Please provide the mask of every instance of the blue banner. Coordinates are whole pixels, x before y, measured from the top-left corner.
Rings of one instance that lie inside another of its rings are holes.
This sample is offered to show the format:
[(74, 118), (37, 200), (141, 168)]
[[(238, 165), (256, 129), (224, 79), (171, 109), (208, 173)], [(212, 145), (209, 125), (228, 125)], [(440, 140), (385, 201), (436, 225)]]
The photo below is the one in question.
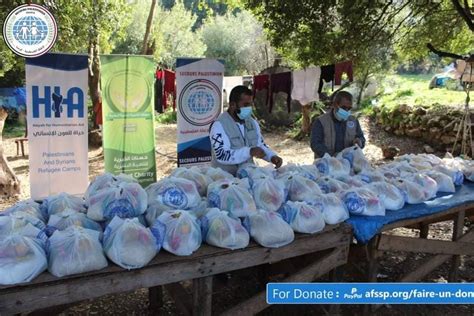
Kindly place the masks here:
[(474, 283), (267, 283), (267, 303), (270, 304), (474, 304)]

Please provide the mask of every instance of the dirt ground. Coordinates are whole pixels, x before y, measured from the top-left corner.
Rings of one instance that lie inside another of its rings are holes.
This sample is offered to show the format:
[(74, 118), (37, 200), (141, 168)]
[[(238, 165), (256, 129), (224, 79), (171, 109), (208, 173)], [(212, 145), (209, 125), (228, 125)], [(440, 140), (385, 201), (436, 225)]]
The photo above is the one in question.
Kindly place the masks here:
[[(61, 314), (68, 315), (153, 315), (148, 310), (148, 289), (142, 289), (134, 292), (107, 296), (100, 299), (84, 302), (66, 310)], [(217, 313), (264, 288), (259, 282), (257, 272), (253, 270), (244, 270), (228, 275), (224, 285), (217, 284), (214, 288), (215, 293), (213, 305)], [(369, 160), (377, 164), (383, 159), (381, 145), (391, 145), (400, 148), (400, 154), (409, 153), (419, 153), (423, 151), (423, 144), (415, 140), (389, 135), (368, 119), (361, 117), (361, 124), (367, 139), (367, 144), (364, 151)], [(288, 138), (284, 131), (264, 133), (267, 144), (271, 147), (287, 162), (310, 164), (313, 160), (313, 154), (309, 146), (309, 140), (299, 142)], [(158, 125), (156, 129), (156, 156), (158, 179), (168, 175), (176, 166), (176, 125)], [(431, 305), (427, 306), (417, 305), (386, 305), (377, 310), (372, 315), (454, 315), (474, 315), (474, 305)], [(383, 281), (395, 281), (405, 272), (416, 266), (416, 261), (426, 256), (422, 254), (408, 255), (401, 253), (386, 253), (381, 259), (381, 270), (379, 276)], [(16, 148), (13, 139), (5, 139), (4, 144), (8, 160), (21, 182), (22, 193), (20, 199), (29, 198), (29, 174), (28, 157), (16, 157)], [(265, 315), (290, 315), (297, 314), (306, 315), (325, 314), (321, 306), (273, 306), (261, 313)], [(104, 171), (103, 158), (101, 148), (89, 151), (89, 173), (91, 179)], [(363, 273), (367, 269), (362, 263), (347, 265), (343, 270), (345, 281), (364, 281)], [(463, 257), (459, 274), (461, 282), (474, 282), (474, 257)], [(452, 224), (445, 222), (430, 226), (429, 238), (448, 239), (452, 231)], [(449, 264), (445, 264), (422, 281), (431, 282), (445, 282), (448, 274)], [(165, 293), (165, 302), (159, 313), (163, 315), (181, 314), (169, 296)], [(356, 315), (361, 313), (361, 306), (342, 306), (342, 315)], [(390, 233), (405, 236), (413, 236), (418, 234), (418, 230), (406, 229), (397, 229)], [(0, 199), (0, 211), (18, 200), (17, 198)]]

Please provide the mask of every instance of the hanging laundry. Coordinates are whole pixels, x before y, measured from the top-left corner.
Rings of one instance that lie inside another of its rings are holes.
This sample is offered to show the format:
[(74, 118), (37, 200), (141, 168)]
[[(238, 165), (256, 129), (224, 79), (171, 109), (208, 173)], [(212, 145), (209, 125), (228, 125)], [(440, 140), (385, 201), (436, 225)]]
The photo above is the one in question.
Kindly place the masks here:
[(290, 106), (291, 98), (291, 78), (292, 80), (291, 72), (284, 72), (282, 73), (272, 74), (270, 78), (271, 86), (271, 92), (269, 112), (271, 113), (273, 106), (273, 99), (275, 94), (279, 92), (283, 92), (287, 94), (287, 100), (288, 114), (291, 110), (291, 104)]
[(163, 104), (163, 80), (162, 80), (164, 75), (163, 71), (159, 70), (158, 69), (156, 73), (155, 88), (155, 94), (154, 107), (155, 111), (159, 113), (163, 113), (164, 111), (164, 107), (167, 106)]
[(265, 103), (266, 105), (268, 102), (268, 98), (270, 91), (270, 76), (267, 74), (263, 74), (261, 75), (257, 75), (253, 77), (253, 97), (255, 98), (258, 91), (264, 90), (268, 91), (267, 92)]
[(336, 63), (335, 68), (334, 77), (335, 85), (341, 85), (341, 80), (343, 72), (344, 73), (346, 73), (351, 83), (353, 80), (353, 73), (352, 62), (350, 61), (345, 61), (347, 62)]
[(304, 70), (292, 71), (292, 88), (291, 99), (299, 101), (303, 106), (311, 102), (319, 100), (319, 95), (317, 91), (319, 86), (321, 71), (321, 67), (310, 67)]
[(227, 91), (226, 92), (226, 97), (225, 101), (228, 103), (229, 102), (230, 94), (233, 88), (240, 85), (243, 85), (243, 77), (241, 76), (227, 76), (223, 78), (223, 90)]
[(332, 88), (334, 89), (334, 79), (335, 69), (335, 65), (326, 65), (321, 67), (321, 73), (318, 91), (318, 93), (321, 93), (324, 84), (324, 80), (326, 82), (333, 82)]
[(168, 70), (164, 70), (164, 77), (163, 100), (164, 108), (166, 109), (169, 100), (172, 95), (173, 98), (173, 108), (175, 111), (176, 105), (176, 98), (175, 77), (175, 72)]

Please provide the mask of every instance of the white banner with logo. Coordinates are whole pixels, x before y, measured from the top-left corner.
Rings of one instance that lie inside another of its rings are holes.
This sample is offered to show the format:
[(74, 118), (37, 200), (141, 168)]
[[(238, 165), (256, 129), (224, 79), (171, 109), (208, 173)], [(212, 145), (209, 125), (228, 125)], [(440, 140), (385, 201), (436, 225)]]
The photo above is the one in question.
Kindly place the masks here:
[(209, 164), (211, 161), (211, 146), (209, 138), (209, 125), (218, 117), (222, 110), (222, 89), (224, 70), (224, 65), (222, 61), (212, 59), (190, 58), (177, 58), (176, 80), (178, 112), (177, 114), (178, 162), (178, 166), (202, 164)]
[(31, 193), (32, 199), (42, 199), (50, 195), (62, 192), (77, 195), (83, 195), (88, 185), (88, 116), (87, 109), (88, 87), (88, 57), (81, 55), (59, 54), (46, 54), (36, 58), (26, 59), (26, 79), (27, 113)]

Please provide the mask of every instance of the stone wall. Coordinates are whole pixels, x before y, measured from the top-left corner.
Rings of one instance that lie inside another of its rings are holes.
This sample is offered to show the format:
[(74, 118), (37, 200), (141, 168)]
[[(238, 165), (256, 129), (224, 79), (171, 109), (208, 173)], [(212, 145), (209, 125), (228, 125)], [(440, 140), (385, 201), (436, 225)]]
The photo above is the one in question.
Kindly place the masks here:
[(435, 148), (442, 151), (451, 149), (455, 142), (458, 129), (464, 113), (458, 108), (438, 105), (428, 106), (409, 106), (405, 104), (401, 104), (395, 107), (391, 107), (379, 106), (374, 108), (376, 122), (384, 127), (385, 131), (393, 133), (400, 136), (405, 136), (420, 139)]

